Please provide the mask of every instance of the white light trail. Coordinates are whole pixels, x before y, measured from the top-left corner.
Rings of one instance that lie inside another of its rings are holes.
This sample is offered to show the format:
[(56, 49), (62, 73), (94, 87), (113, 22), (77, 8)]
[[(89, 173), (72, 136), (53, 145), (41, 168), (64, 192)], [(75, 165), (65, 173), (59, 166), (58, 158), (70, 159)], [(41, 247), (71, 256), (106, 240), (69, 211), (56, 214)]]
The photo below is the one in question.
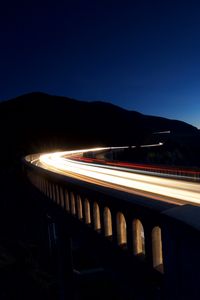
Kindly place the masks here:
[(146, 196), (153, 194), (155, 198), (161, 196), (165, 198), (170, 198), (192, 203), (200, 204), (200, 184), (198, 183), (160, 177), (134, 173), (134, 170), (123, 170), (119, 167), (113, 166), (100, 165), (93, 163), (89, 163), (73, 160), (73, 155), (82, 155), (83, 153), (101, 151), (111, 149), (109, 148), (95, 148), (91, 149), (79, 150), (53, 153), (41, 155), (39, 159), (40, 166), (52, 171), (70, 176), (71, 175), (80, 179), (88, 181), (103, 186), (107, 186), (110, 184), (116, 189), (121, 189), (122, 186), (123, 190), (128, 192), (137, 193), (136, 191), (145, 192)]

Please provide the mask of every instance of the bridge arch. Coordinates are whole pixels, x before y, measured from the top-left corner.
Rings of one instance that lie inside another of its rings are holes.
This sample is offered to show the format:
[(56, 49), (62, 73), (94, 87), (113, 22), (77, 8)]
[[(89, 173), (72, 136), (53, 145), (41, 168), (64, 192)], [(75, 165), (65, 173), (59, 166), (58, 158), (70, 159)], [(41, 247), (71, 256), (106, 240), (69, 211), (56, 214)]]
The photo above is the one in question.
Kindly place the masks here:
[(71, 192), (70, 195), (70, 200), (71, 214), (74, 215), (76, 214), (75, 200), (75, 196), (73, 192)]
[(135, 255), (143, 254), (144, 256), (145, 252), (145, 240), (144, 229), (142, 224), (140, 220), (138, 219), (134, 219), (133, 222), (133, 251)]
[(40, 178), (40, 190), (43, 191), (43, 178)]
[(94, 229), (96, 230), (100, 230), (101, 228), (100, 215), (100, 211), (99, 206), (96, 201), (95, 203), (94, 201), (93, 209), (93, 213), (94, 225)]
[(60, 187), (60, 191), (61, 203), (62, 208), (66, 207), (65, 206), (64, 196), (64, 192), (63, 187)]
[(42, 177), (38, 176), (38, 187), (40, 191), (41, 189), (41, 178)]
[(40, 185), (41, 179), (39, 175), (37, 177), (37, 186), (40, 191)]
[(85, 199), (84, 204), (84, 208), (85, 218), (85, 222), (86, 224), (90, 224), (91, 222), (90, 206), (90, 204), (88, 200), (89, 199)]
[(52, 185), (50, 181), (49, 184), (49, 198), (52, 199)]
[(110, 209), (107, 207), (105, 207), (104, 210), (104, 233), (106, 237), (112, 236), (112, 218)]
[(118, 245), (125, 246), (127, 245), (127, 238), (126, 221), (124, 216), (120, 211), (119, 213), (118, 211), (116, 220), (117, 222), (117, 235)]
[(54, 190), (53, 183), (51, 183), (51, 198), (54, 202)]
[(78, 219), (81, 220), (83, 219), (83, 215), (82, 202), (81, 198), (78, 194), (77, 199), (77, 209)]
[(48, 182), (45, 178), (45, 195), (48, 196)]
[(53, 201), (56, 202), (56, 188), (54, 183), (53, 186)]
[(41, 179), (39, 175), (37, 177), (37, 186), (40, 191), (40, 183)]
[(46, 180), (44, 178), (43, 183), (43, 191), (46, 196)]
[(69, 194), (67, 190), (65, 192), (65, 207), (68, 212), (69, 212), (70, 208), (69, 203)]
[(50, 197), (49, 186), (49, 182), (50, 181), (46, 180), (46, 194), (49, 199)]
[(62, 208), (63, 203), (61, 202), (63, 201), (62, 198), (62, 187), (60, 186), (58, 186), (59, 202), (59, 204)]
[(153, 267), (157, 269), (158, 271), (163, 272), (163, 260), (162, 247), (162, 243), (161, 228), (158, 226), (157, 226), (153, 228), (152, 233), (152, 247), (153, 263)]
[(40, 189), (43, 193), (43, 178), (41, 178)]
[(48, 198), (48, 182), (45, 178), (45, 194)]
[(60, 204), (60, 196), (59, 191), (59, 187), (56, 183), (56, 202), (59, 206)]

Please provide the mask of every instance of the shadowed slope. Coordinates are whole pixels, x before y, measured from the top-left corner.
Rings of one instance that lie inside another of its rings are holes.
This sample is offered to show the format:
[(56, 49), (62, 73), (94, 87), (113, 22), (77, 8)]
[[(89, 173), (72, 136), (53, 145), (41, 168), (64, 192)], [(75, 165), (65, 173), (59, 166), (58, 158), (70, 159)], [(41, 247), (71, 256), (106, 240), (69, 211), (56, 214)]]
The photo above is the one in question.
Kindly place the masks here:
[(184, 122), (157, 117), (147, 116), (134, 111), (128, 111), (112, 104), (98, 101), (94, 102), (90, 102), (80, 101), (64, 97), (52, 96), (42, 93), (31, 93), (0, 103), (0, 117), (1, 139), (2, 143), (1, 153), (4, 157), (16, 155), (19, 157), (31, 152), (47, 151), (53, 149), (60, 149), (64, 148), (68, 145), (71, 147), (81, 147), (89, 145), (110, 145), (139, 144), (154, 131), (169, 130), (180, 133), (194, 133), (198, 131), (196, 128)]

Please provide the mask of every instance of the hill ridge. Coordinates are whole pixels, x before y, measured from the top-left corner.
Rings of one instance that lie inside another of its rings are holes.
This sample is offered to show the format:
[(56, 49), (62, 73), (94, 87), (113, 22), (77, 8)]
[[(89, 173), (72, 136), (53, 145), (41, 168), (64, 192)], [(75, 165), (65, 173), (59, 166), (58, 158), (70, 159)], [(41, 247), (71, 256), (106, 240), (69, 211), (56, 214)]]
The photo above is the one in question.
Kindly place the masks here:
[(36, 92), (32, 92), (0, 103), (0, 119), (1, 137), (4, 147), (1, 148), (0, 154), (7, 156), (16, 154), (20, 157), (26, 154), (57, 149), (64, 149), (68, 147), (78, 147), (102, 145), (112, 146), (115, 145), (131, 145), (144, 143), (153, 132), (169, 130), (175, 134), (186, 135), (184, 134), (195, 135), (199, 130), (193, 126), (182, 121), (153, 116), (145, 115), (135, 111), (130, 111), (115, 105), (108, 102), (99, 101), (89, 102), (61, 96), (55, 96), (44, 93)]

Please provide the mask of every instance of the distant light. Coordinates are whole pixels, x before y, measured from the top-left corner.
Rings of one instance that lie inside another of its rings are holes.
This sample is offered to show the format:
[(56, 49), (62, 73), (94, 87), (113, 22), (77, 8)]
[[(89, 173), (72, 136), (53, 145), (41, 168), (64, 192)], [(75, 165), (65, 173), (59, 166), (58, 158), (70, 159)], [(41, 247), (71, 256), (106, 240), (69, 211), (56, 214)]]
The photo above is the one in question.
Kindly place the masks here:
[(170, 134), (172, 132), (169, 130), (167, 131), (154, 132), (153, 134)]
[(140, 146), (141, 148), (150, 147), (154, 147), (164, 145), (162, 144), (164, 143), (160, 142), (156, 144), (140, 145), (142, 146)]
[(129, 146), (121, 146), (119, 147), (110, 147), (110, 150), (125, 149), (129, 148)]

